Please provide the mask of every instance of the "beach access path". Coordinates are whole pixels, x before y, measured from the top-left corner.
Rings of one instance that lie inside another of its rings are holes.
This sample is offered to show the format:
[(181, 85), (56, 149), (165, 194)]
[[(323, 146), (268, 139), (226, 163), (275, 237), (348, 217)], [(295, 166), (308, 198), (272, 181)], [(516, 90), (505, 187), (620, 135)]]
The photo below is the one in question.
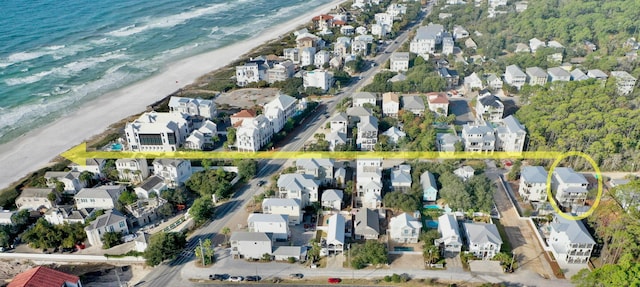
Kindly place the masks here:
[(0, 146), (0, 188), (4, 188), (19, 180), (31, 172), (46, 166), (61, 153), (78, 144), (107, 130), (110, 125), (128, 117), (145, 111), (149, 105), (192, 83), (201, 76), (205, 74), (228, 65), (253, 49), (269, 41), (292, 31), (300, 25), (308, 23), (314, 15), (328, 12), (345, 0), (335, 0), (312, 11), (260, 33), (257, 36), (235, 44), (181, 60), (168, 65), (156, 75), (113, 92), (108, 93), (82, 106), (76, 110), (69, 110), (67, 114), (55, 121), (43, 127), (36, 129)]

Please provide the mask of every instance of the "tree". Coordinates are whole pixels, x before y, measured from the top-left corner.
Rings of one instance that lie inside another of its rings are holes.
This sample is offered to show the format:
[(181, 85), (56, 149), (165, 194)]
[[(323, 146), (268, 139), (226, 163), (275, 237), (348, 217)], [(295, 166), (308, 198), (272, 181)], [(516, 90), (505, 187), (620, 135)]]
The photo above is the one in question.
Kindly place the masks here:
[(363, 244), (353, 244), (351, 254), (352, 258), (350, 263), (353, 268), (357, 269), (361, 269), (369, 265), (387, 264), (388, 262), (386, 246), (382, 243), (377, 241), (372, 240), (368, 240)]
[(94, 182), (95, 174), (89, 171), (85, 171), (87, 170), (80, 172), (79, 179), (83, 182), (84, 182), (86, 186), (90, 186), (89, 187), (94, 185)]
[(309, 258), (311, 259), (311, 262), (314, 262), (319, 259), (320, 255), (321, 246), (317, 243), (319, 242), (313, 242), (312, 245), (311, 249), (309, 249), (308, 254), (307, 252)]
[(201, 242), (201, 245), (198, 245), (195, 249), (195, 256), (200, 260), (197, 262), (202, 262), (204, 256), (204, 265), (207, 266), (213, 263), (214, 261), (214, 255), (215, 253), (214, 248), (212, 242), (210, 238), (208, 238)]
[(249, 159), (242, 159), (237, 162), (238, 170), (238, 174), (242, 179), (247, 180), (252, 179), (250, 178), (256, 177), (255, 176), (257, 172), (257, 163), (255, 160)]
[(519, 178), (520, 174), (521, 167), (522, 163), (520, 160), (516, 160), (513, 164), (510, 171), (507, 175), (507, 179), (511, 181), (517, 180)]
[(155, 266), (161, 263), (165, 260), (175, 258), (182, 250), (186, 244), (186, 238), (185, 234), (177, 232), (161, 232), (152, 236), (150, 243), (143, 256), (146, 260), (147, 265), (151, 266)]
[(138, 199), (138, 197), (136, 193), (132, 191), (128, 190), (126, 190), (122, 192), (118, 198), (118, 201), (122, 203), (123, 205), (127, 205), (135, 203)]
[(204, 170), (209, 170), (212, 165), (212, 160), (210, 159), (202, 159), (201, 162), (201, 166), (202, 166)]
[(226, 142), (228, 146), (231, 146), (235, 144), (236, 136), (236, 129), (232, 127), (228, 127), (227, 130), (227, 140)]
[(212, 169), (195, 173), (187, 180), (186, 185), (189, 189), (198, 192), (203, 197), (209, 197), (213, 194), (216, 194), (216, 197), (221, 199), (229, 197), (233, 191), (230, 182), (231, 175), (229, 175), (221, 169), (214, 170)]
[(423, 249), (423, 255), (424, 259), (427, 264), (433, 264), (439, 260), (441, 259), (439, 247), (437, 246), (432, 245)]
[(225, 242), (223, 243), (227, 244), (229, 240), (229, 236), (231, 232), (230, 228), (225, 226), (226, 227), (222, 228), (221, 233), (222, 234), (225, 236)]
[(122, 243), (121, 237), (123, 236), (122, 232), (107, 232), (103, 235), (102, 240), (103, 244), (102, 248), (104, 249), (108, 249), (112, 247), (116, 246)]
[(190, 216), (195, 220), (196, 224), (200, 224), (210, 219), (214, 212), (214, 208), (212, 204), (212, 198), (201, 197), (196, 199), (191, 207), (189, 211)]
[(47, 199), (52, 202), (56, 202), (56, 201), (58, 197), (57, 192), (52, 192), (47, 195)]
[(405, 212), (413, 212), (419, 208), (420, 204), (420, 200), (409, 194), (404, 193), (402, 192), (397, 191), (393, 192), (389, 192), (384, 196), (383, 203), (385, 207), (394, 209), (395, 212), (398, 212), (399, 209)]

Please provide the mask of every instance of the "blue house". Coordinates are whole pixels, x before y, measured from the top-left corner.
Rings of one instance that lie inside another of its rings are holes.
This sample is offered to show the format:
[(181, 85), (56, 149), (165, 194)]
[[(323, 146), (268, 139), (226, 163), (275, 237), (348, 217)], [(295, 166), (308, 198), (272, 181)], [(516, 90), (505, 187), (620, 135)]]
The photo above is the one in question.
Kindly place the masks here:
[(420, 180), (420, 182), (422, 186), (423, 190), (423, 201), (435, 201), (437, 197), (438, 191), (436, 181), (434, 175), (428, 171), (426, 171), (421, 175)]

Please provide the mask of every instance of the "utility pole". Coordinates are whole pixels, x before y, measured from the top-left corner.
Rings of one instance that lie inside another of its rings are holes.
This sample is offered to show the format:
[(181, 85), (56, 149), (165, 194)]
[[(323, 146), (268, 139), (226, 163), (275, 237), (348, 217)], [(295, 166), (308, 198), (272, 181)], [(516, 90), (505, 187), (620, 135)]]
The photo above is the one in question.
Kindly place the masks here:
[(201, 237), (199, 240), (199, 243), (201, 250), (202, 261), (203, 267), (207, 265), (205, 263), (205, 259), (204, 246), (203, 248)]

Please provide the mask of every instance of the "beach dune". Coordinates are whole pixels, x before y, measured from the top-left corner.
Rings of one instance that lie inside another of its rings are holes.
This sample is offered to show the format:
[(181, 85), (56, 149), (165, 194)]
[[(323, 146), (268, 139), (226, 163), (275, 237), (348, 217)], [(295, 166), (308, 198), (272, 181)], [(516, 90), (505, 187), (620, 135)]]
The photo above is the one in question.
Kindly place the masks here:
[(314, 15), (327, 12), (345, 0), (335, 0), (312, 11), (289, 21), (275, 26), (250, 39), (225, 47), (178, 61), (169, 65), (156, 75), (113, 92), (108, 93), (86, 104), (55, 121), (43, 127), (38, 128), (0, 146), (0, 188), (5, 188), (30, 173), (45, 166), (59, 154), (76, 145), (104, 131), (112, 124), (132, 115), (142, 112), (150, 105), (183, 87), (192, 83), (200, 76), (229, 64), (256, 47), (270, 40), (292, 31), (300, 25), (309, 22)]

